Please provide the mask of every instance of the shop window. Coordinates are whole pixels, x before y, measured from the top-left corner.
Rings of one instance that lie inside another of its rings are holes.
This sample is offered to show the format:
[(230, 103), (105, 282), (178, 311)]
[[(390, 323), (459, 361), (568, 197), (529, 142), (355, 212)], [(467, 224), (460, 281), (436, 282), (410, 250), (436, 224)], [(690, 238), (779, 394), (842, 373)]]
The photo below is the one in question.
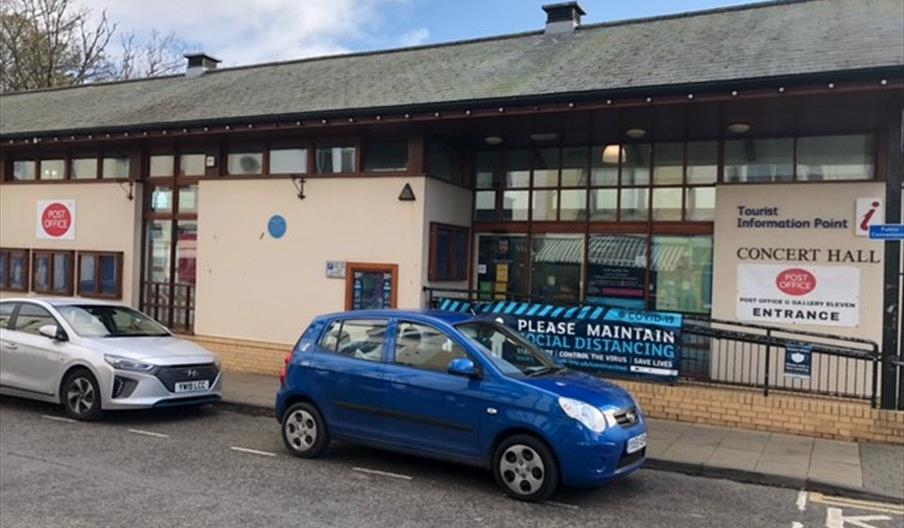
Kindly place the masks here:
[(431, 223), (429, 255), (428, 280), (433, 281), (462, 281), (467, 280), (468, 257), (469, 251), (469, 232), (468, 228), (435, 223)]
[(653, 236), (652, 241), (651, 293), (653, 309), (663, 311), (675, 311), (687, 313), (709, 313), (711, 309), (712, 259), (712, 236)]
[(29, 262), (29, 252), (25, 249), (0, 249), (0, 290), (18, 291), (23, 292), (28, 290)]
[(203, 176), (206, 170), (205, 165), (206, 154), (195, 153), (197, 154), (182, 154), (179, 156), (180, 176)]
[(71, 178), (80, 180), (85, 179), (96, 179), (98, 175), (98, 159), (93, 157), (91, 158), (76, 158), (72, 159), (70, 164), (71, 172)]
[(526, 235), (480, 235), (477, 240), (478, 254), (478, 264), (476, 272), (476, 281), (481, 299), (492, 299), (523, 298), (527, 294), (529, 255)]
[(69, 251), (56, 251), (34, 250), (32, 264), (32, 277), (31, 288), (32, 292), (63, 295), (73, 295), (73, 253)]
[(191, 185), (189, 186), (180, 186), (178, 190), (178, 213), (197, 213), (198, 201), (198, 185)]
[(173, 155), (154, 155), (150, 157), (149, 173), (150, 177), (171, 177), (173, 174), (175, 159)]
[(104, 157), (102, 165), (102, 178), (117, 179), (125, 179), (129, 178), (129, 158), (125, 157)]
[(78, 256), (78, 295), (85, 297), (94, 297), (118, 299), (122, 297), (122, 252), (89, 252), (79, 251)]
[(385, 141), (383, 142), (371, 142), (367, 144), (364, 163), (366, 172), (386, 172), (405, 171), (407, 168), (408, 154), (408, 145), (406, 141)]
[(173, 192), (172, 187), (166, 186), (154, 186), (151, 192), (150, 212), (155, 213), (165, 213), (172, 212), (173, 204)]
[(12, 172), (13, 180), (19, 181), (36, 180), (36, 167), (37, 165), (35, 161), (27, 160), (18, 160), (13, 162), (12, 166), (13, 168)]
[(587, 294), (587, 302), (633, 309), (645, 309), (645, 293), (647, 258), (647, 239), (645, 235), (602, 234), (604, 235), (590, 235), (588, 245)]
[(316, 148), (315, 165), (315, 171), (322, 174), (331, 173), (353, 173), (357, 171), (356, 162), (357, 150), (354, 145), (335, 145), (327, 146), (323, 145)]
[(587, 216), (587, 208), (586, 204), (587, 196), (587, 191), (582, 189), (564, 189), (560, 191), (560, 201), (559, 220), (564, 221), (578, 221), (585, 220)]
[(534, 190), (532, 194), (532, 219), (535, 221), (555, 221), (557, 218), (558, 204), (558, 191), (554, 190)]
[(583, 187), (587, 185), (589, 172), (588, 166), (589, 162), (588, 151), (587, 147), (567, 147), (562, 149), (561, 187)]
[(269, 161), (270, 165), (269, 174), (305, 174), (307, 171), (307, 149), (303, 148), (284, 148), (280, 149), (271, 149)]
[(258, 152), (235, 152), (227, 154), (227, 173), (230, 175), (259, 175), (262, 171), (262, 154)]
[(584, 260), (584, 237), (580, 235), (576, 236), (564, 235), (539, 235), (533, 237), (531, 258), (532, 286), (532, 297), (536, 300), (542, 300), (548, 302), (578, 302), (581, 296), (582, 268)]
[(755, 139), (729, 140), (725, 142), (725, 159), (724, 178), (726, 182), (768, 182), (789, 181), (793, 180), (793, 172), (794, 142), (793, 138), (781, 138), (779, 139)]
[(533, 181), (532, 186), (542, 188), (557, 187), (559, 182), (559, 150), (556, 148), (545, 148), (535, 151), (533, 165)]
[(866, 180), (874, 178), (873, 149), (872, 135), (845, 135), (841, 136), (801, 137), (797, 141), (797, 180), (806, 181), (841, 180)]
[(622, 160), (621, 181), (621, 186), (644, 185), (648, 185), (650, 181), (651, 157), (651, 145), (647, 144), (630, 144), (623, 147), (624, 151)]
[(611, 144), (598, 147), (592, 147), (591, 152), (592, 169), (591, 170), (591, 184), (594, 186), (613, 186), (618, 185), (619, 164), (620, 160), (624, 160), (625, 152), (621, 146), (616, 144)]
[(653, 183), (655, 186), (666, 185), (682, 185), (684, 177), (683, 175), (684, 167), (684, 143), (658, 143), (654, 145), (654, 156)]
[(530, 151), (526, 150), (516, 150), (506, 152), (506, 169), (504, 185), (507, 188), (528, 188), (530, 185)]
[(687, 142), (687, 184), (712, 184), (716, 182), (718, 171), (718, 142), (714, 141)]
[(40, 163), (40, 169), (41, 171), (40, 180), (61, 180), (65, 178), (65, 161), (62, 159), (42, 159)]

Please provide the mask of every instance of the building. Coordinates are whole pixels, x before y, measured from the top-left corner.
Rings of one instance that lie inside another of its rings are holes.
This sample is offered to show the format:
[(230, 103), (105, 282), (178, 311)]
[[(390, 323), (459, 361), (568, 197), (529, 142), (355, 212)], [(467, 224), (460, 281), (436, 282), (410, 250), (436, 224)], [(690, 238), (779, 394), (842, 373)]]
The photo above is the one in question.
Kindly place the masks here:
[[(364, 306), (423, 306), (426, 286), (478, 290), (481, 295), (605, 304), (783, 325), (875, 340), (890, 354), (898, 350), (901, 245), (870, 240), (869, 223), (901, 223), (902, 113), (904, 106), (904, 3), (900, 0), (811, 0), (778, 2), (584, 26), (576, 2), (546, 6), (547, 26), (539, 31), (452, 43), (223, 69), (207, 54), (189, 55), (186, 75), (7, 94), (0, 97), (0, 285), (4, 294), (67, 294), (122, 299), (221, 352), (230, 367), (272, 373), (313, 314)], [(821, 295), (804, 303), (792, 302), (818, 285)]]

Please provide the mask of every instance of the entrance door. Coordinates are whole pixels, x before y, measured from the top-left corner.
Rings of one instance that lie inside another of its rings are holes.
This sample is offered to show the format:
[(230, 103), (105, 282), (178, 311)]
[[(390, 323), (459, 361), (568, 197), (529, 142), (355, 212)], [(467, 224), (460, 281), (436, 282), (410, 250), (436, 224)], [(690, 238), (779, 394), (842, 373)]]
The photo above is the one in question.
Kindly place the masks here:
[(352, 263), (346, 263), (346, 310), (354, 310), (396, 308), (397, 303), (398, 273), (398, 266), (394, 264)]

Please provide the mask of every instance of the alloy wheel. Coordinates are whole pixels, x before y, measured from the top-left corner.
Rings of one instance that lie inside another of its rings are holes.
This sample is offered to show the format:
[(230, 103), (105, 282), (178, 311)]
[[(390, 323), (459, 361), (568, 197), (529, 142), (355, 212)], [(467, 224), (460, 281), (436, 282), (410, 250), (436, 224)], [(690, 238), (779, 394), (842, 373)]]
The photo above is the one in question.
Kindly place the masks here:
[(298, 451), (307, 451), (313, 446), (317, 439), (317, 424), (313, 416), (306, 410), (300, 409), (291, 413), (285, 421), (284, 425), (286, 436), (292, 448)]
[(499, 471), (506, 486), (515, 493), (519, 495), (529, 495), (536, 492), (543, 486), (546, 475), (544, 464), (539, 454), (532, 448), (523, 444), (515, 444), (506, 449), (499, 461)]
[(83, 377), (76, 377), (69, 385), (66, 398), (68, 406), (74, 414), (79, 415), (84, 414), (92, 409), (96, 402), (96, 394), (92, 383), (87, 379)]

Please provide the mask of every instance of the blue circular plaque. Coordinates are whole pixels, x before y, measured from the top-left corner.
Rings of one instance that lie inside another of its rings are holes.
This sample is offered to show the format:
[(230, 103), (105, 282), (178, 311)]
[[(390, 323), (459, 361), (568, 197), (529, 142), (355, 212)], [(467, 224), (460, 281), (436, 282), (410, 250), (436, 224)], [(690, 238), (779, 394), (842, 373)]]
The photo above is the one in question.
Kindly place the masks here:
[(268, 231), (271, 237), (278, 239), (285, 235), (287, 228), (287, 223), (284, 217), (280, 215), (273, 215), (268, 222)]

